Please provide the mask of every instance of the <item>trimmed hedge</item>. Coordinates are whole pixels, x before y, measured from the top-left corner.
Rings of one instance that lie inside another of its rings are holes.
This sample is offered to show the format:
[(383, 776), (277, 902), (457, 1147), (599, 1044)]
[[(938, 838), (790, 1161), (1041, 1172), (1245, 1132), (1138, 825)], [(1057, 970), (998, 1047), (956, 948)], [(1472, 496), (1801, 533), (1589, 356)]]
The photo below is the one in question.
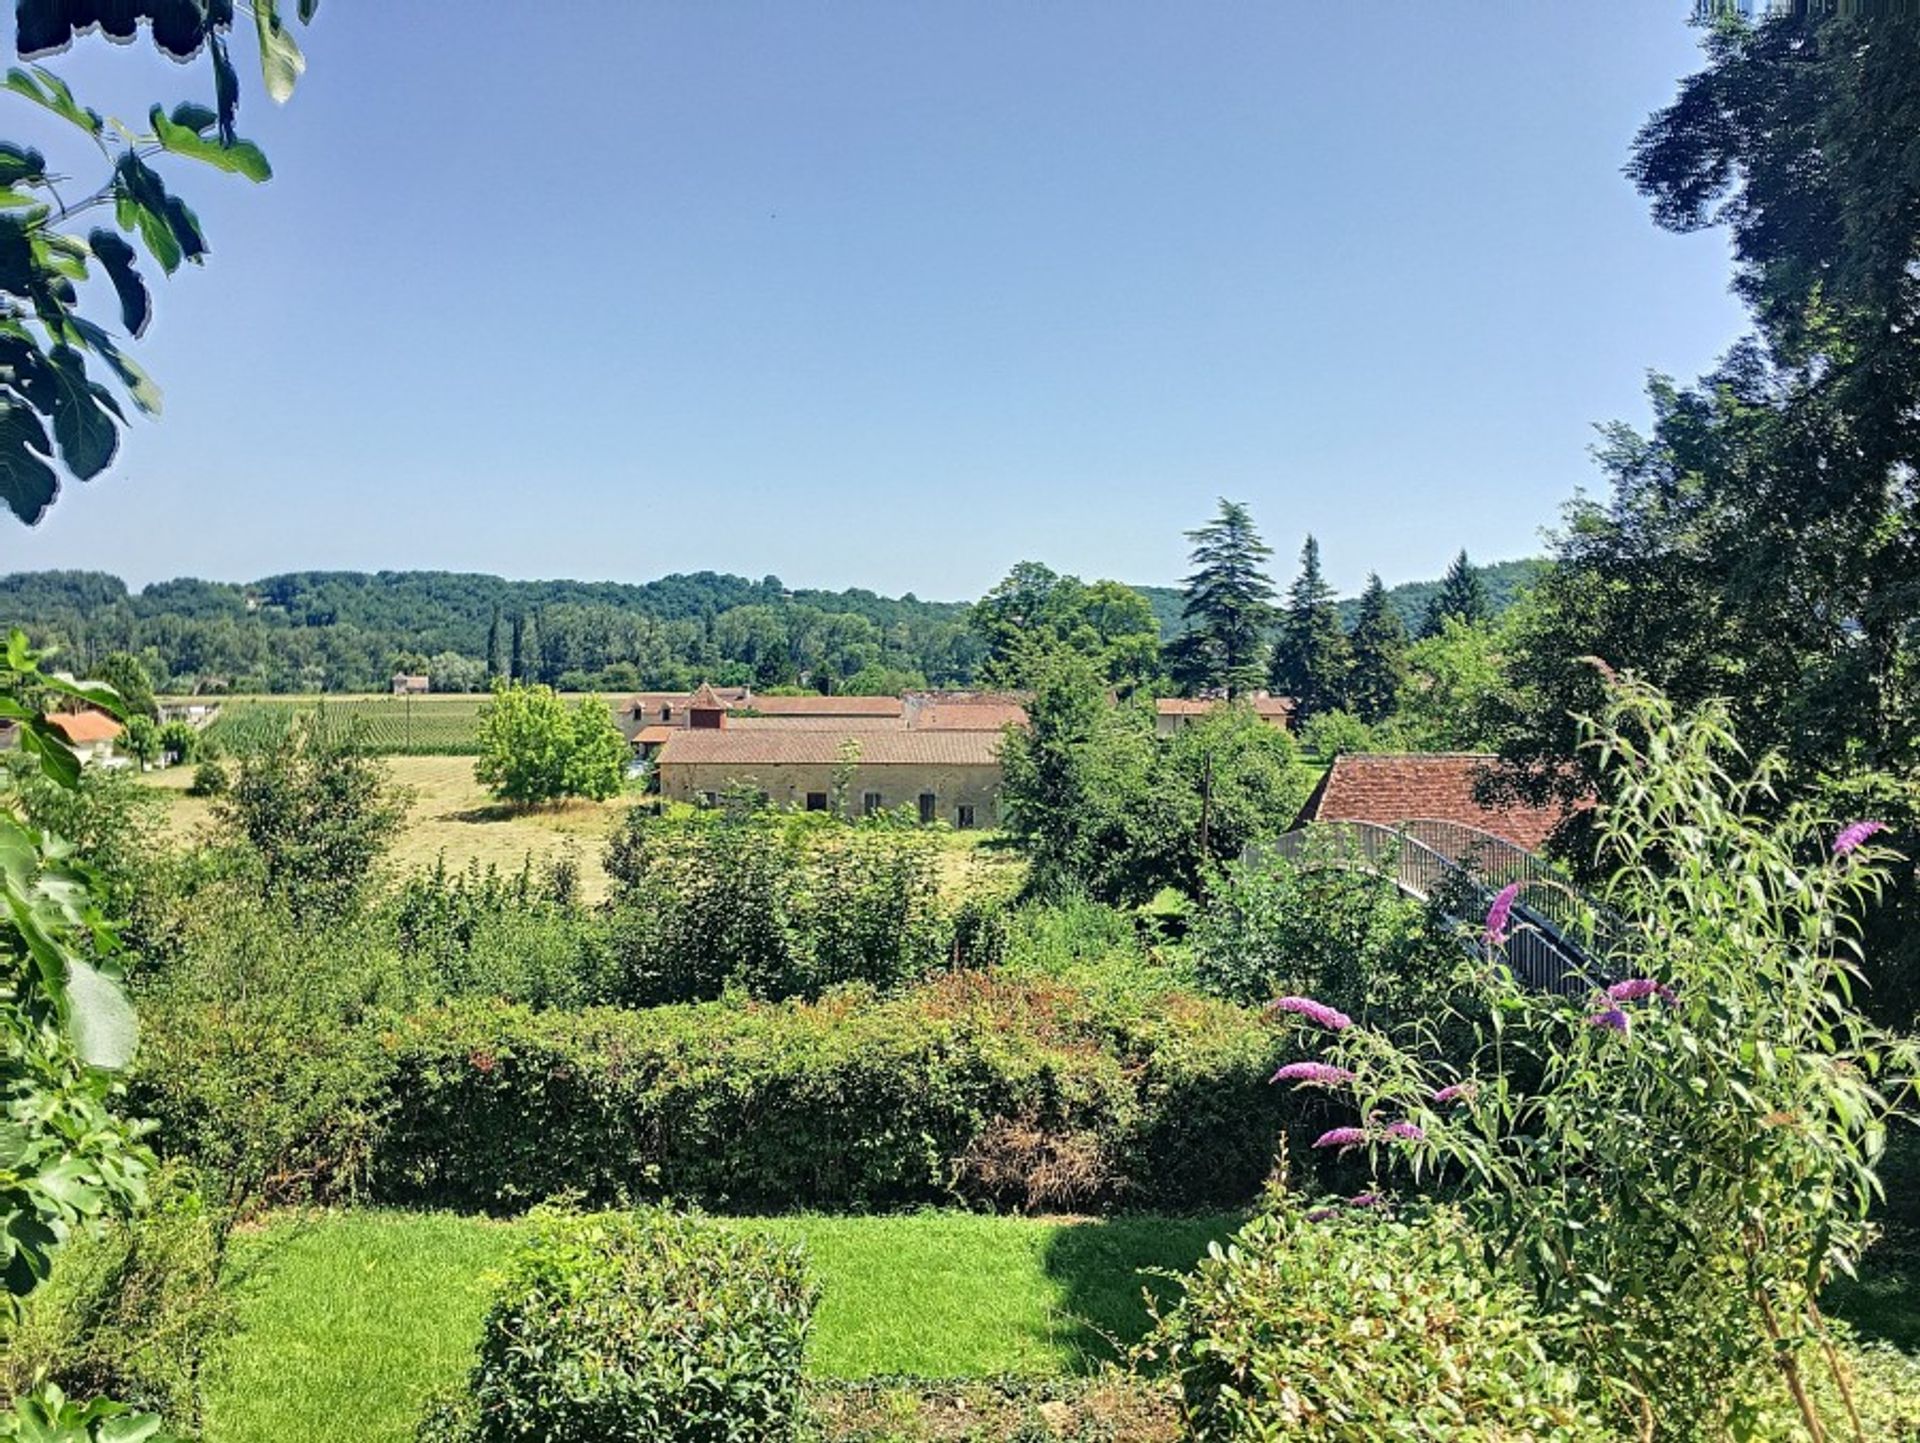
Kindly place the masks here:
[(663, 1195), (739, 1210), (877, 1208), (966, 1199), (1003, 1205), (1196, 1207), (1247, 1201), (1268, 1170), (1290, 1096), (1267, 1084), (1281, 1041), (1250, 1012), (1179, 993), (1128, 1007), (1072, 986), (962, 971), (888, 999), (849, 989), (815, 1003), (686, 1005), (633, 1011), (534, 1012), (497, 1003), (460, 1004), (413, 1017), (389, 1034), (388, 1110), (375, 1145), (370, 1189), (381, 1201), (505, 1212), (568, 1193), (594, 1206)]

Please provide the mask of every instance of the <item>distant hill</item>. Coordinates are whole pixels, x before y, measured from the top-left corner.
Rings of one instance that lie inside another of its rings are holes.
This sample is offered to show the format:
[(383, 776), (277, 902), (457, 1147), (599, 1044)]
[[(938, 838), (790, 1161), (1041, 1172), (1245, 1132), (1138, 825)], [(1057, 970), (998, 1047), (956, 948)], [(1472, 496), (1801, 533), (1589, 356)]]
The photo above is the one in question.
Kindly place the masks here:
[[(1495, 616), (1507, 610), (1550, 564), (1542, 557), (1492, 563), (1474, 568), (1484, 582)], [(1418, 629), (1441, 582), (1437, 580), (1406, 582), (1388, 588), (1388, 598), (1411, 632)], [(1147, 598), (1159, 622), (1163, 637), (1174, 637), (1187, 629), (1181, 616), (1182, 598), (1178, 588), (1159, 586), (1135, 587)], [(1358, 611), (1358, 598), (1347, 598), (1338, 602), (1342, 623), (1351, 629)]]

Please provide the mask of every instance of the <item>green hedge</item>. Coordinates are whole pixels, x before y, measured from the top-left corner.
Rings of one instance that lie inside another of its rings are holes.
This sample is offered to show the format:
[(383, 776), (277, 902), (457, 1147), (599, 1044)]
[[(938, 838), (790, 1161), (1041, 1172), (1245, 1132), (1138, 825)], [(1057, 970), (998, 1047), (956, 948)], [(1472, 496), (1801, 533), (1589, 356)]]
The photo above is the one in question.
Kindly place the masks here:
[(536, 1012), (494, 1003), (461, 1004), (413, 1017), (389, 1034), (388, 1104), (369, 1174), (374, 1195), (385, 1201), (507, 1212), (569, 1192), (594, 1205), (659, 1194), (733, 1209), (876, 1208), (965, 1199), (1020, 1207), (1197, 1206), (1246, 1201), (1268, 1169), (1290, 1095), (1268, 1086), (1279, 1039), (1250, 1012), (1178, 993), (1126, 1009), (1076, 987), (960, 972), (886, 1000), (855, 989), (815, 1002)]

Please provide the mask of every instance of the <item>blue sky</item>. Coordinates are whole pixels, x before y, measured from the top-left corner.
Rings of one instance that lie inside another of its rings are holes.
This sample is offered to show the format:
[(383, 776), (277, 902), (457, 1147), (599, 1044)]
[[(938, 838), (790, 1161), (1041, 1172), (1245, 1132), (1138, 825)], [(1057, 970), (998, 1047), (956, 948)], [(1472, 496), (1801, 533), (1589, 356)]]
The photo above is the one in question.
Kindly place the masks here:
[[(1574, 488), (1599, 484), (1588, 454), (1596, 421), (1644, 418), (1646, 372), (1699, 373), (1741, 332), (1723, 234), (1661, 234), (1620, 172), (1636, 127), (1698, 62), (1687, 0), (1600, 7), (1480, 0), (1394, 5), (867, 0), (463, 6), (328, 0), (303, 40), (311, 67), (290, 105), (271, 107), (250, 70), (240, 129), (265, 145), (278, 173), (267, 185), (175, 167), (214, 244), (208, 267), (158, 284), (157, 318), (137, 352), (167, 391), (165, 418), (136, 425), (115, 471), (67, 491), (41, 528), (0, 532), (0, 569), (96, 566), (140, 582), (183, 574), (240, 579), (296, 568), (440, 568), (626, 581), (706, 567), (812, 585), (970, 598), (1024, 557), (1085, 575), (1168, 583), (1184, 572), (1183, 537), (1225, 495), (1250, 503), (1287, 581), (1303, 534), (1317, 533), (1335, 585), (1436, 576), (1459, 546), (1486, 560), (1532, 553)], [(211, 91), (207, 72), (93, 38), (53, 63), (88, 101), (121, 114)], [(22, 102), (6, 134), (51, 141)]]

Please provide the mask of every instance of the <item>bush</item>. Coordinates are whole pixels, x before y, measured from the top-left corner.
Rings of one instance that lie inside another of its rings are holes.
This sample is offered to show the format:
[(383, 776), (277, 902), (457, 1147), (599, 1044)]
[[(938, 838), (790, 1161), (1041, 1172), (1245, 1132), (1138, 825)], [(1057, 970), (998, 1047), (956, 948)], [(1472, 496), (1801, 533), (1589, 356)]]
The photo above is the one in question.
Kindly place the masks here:
[(230, 787), (230, 775), (224, 763), (218, 760), (203, 760), (196, 767), (187, 794), (198, 797), (214, 797), (226, 795)]
[(158, 738), (162, 752), (170, 756), (175, 764), (193, 761), (199, 750), (201, 735), (194, 727), (183, 721), (174, 721), (163, 724), (159, 729)]
[(1388, 881), (1353, 863), (1332, 839), (1311, 842), (1302, 862), (1275, 857), (1233, 864), (1216, 877), (1193, 933), (1196, 981), (1205, 991), (1249, 1006), (1292, 993), (1307, 993), (1352, 1014), (1391, 1017), (1414, 1010), (1430, 1010), (1463, 960), (1463, 952), (1447, 925)]
[(392, 905), (394, 931), (402, 952), (420, 962), (426, 985), (443, 998), (488, 996), (538, 1007), (574, 1007), (609, 1002), (617, 994), (604, 923), (572, 902), (578, 873), (563, 860), (538, 879), (529, 864), (513, 875), (472, 863), (462, 872), (449, 873), (442, 862), (429, 872), (409, 876)]
[(1543, 1342), (1549, 1335), (1524, 1292), (1481, 1268), (1478, 1243), (1454, 1214), (1439, 1209), (1400, 1221), (1361, 1209), (1341, 1209), (1336, 1216), (1305, 1215), (1285, 1204), (1249, 1223), (1225, 1249), (1216, 1244), (1186, 1283), (1186, 1294), (1142, 1347), (1146, 1359), (1167, 1365), (1180, 1387), (1183, 1413), (1195, 1443), (1253, 1443), (1257, 1440), (1458, 1439), (1600, 1440), (1615, 1436), (1582, 1409), (1574, 1374), (1552, 1361)]
[(847, 824), (827, 818), (800, 823), (769, 813), (731, 808), (689, 819), (655, 819), (633, 812), (608, 851), (608, 869), (617, 887), (612, 929), (621, 1000), (634, 1007), (715, 998), (732, 986), (759, 998), (811, 995), (848, 981), (887, 986), (917, 977), (946, 958), (952, 934), (939, 902), (934, 841), (923, 832), (878, 820)]
[(201, 1423), (201, 1377), (205, 1361), (232, 1324), (231, 1298), (220, 1287), (227, 1224), (225, 1211), (201, 1198), (187, 1169), (169, 1165), (151, 1179), (148, 1207), (129, 1220), (112, 1222), (96, 1236), (76, 1238), (62, 1253), (48, 1283), (29, 1298), (0, 1355), (0, 1397), (20, 1395), (42, 1376), (77, 1398), (110, 1397), (163, 1416), (170, 1427), (197, 1432)]
[(810, 1003), (537, 1013), (481, 1002), (434, 1010), (396, 1029), (376, 1193), (390, 1201), (508, 1212), (574, 1190), (596, 1205), (663, 1193), (743, 1210), (903, 1206), (962, 1198), (1026, 1206), (1129, 1204), (1185, 1207), (1246, 1201), (1267, 1171), (1289, 1096), (1268, 1085), (1277, 1038), (1253, 1015), (1180, 993), (1116, 1000), (1085, 989), (959, 972), (885, 1001), (853, 989)]
[(548, 686), (496, 681), (492, 699), (480, 708), (476, 778), (500, 800), (522, 807), (574, 798), (607, 799), (622, 789), (630, 750), (605, 704), (590, 696), (570, 706)]
[(533, 1438), (545, 1443), (780, 1443), (796, 1436), (804, 1349), (817, 1294), (799, 1248), (661, 1209), (638, 1213), (590, 1216), (544, 1213), (513, 1255), (486, 1319), (466, 1398), (436, 1404), (417, 1436), (425, 1443), (516, 1443)]

